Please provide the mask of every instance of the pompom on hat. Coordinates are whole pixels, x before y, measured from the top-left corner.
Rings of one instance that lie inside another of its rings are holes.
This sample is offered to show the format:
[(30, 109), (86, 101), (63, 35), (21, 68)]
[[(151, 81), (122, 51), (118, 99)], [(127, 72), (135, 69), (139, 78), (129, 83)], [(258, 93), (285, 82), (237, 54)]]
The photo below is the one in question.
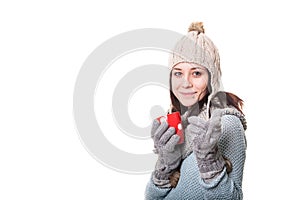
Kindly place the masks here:
[(204, 67), (208, 70), (210, 78), (210, 82), (208, 87), (209, 93), (207, 105), (207, 116), (208, 116), (210, 105), (212, 99), (219, 91), (223, 91), (223, 86), (221, 80), (220, 58), (218, 50), (210, 38), (205, 35), (205, 31), (202, 22), (194, 22), (189, 26), (187, 35), (183, 36), (176, 44), (170, 55), (169, 60), (169, 67), (171, 70), (178, 64), (184, 62), (190, 63), (194, 63), (200, 65)]

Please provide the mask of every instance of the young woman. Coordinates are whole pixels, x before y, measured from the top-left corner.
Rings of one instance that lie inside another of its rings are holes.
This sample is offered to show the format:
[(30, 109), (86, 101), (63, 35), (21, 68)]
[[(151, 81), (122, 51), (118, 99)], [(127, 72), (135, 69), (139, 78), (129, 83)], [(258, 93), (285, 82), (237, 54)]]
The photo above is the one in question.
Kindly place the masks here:
[(168, 199), (172, 200), (181, 199), (195, 199), (199, 200), (204, 199), (243, 199), (242, 184), (243, 170), (245, 161), (246, 141), (244, 133), (246, 129), (246, 121), (242, 112), (243, 101), (234, 94), (223, 91), (221, 79), (220, 61), (218, 51), (216, 47), (210, 39), (206, 36), (201, 22), (192, 23), (186, 36), (179, 40), (174, 49), (170, 57), (169, 65), (171, 70), (170, 77), (170, 94), (172, 105), (172, 111), (178, 111), (181, 115), (182, 124), (184, 135), (184, 144), (178, 144), (179, 138), (173, 127), (169, 127), (167, 121), (159, 121), (155, 119), (152, 126), (151, 135), (154, 142), (154, 151), (159, 156), (150, 180), (146, 188), (145, 199)]

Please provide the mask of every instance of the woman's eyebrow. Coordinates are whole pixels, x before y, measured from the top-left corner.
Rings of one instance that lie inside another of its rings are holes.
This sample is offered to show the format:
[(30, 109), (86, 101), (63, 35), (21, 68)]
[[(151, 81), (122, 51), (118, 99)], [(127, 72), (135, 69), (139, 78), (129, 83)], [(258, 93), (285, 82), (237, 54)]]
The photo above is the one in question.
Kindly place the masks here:
[(206, 70), (200, 67), (194, 67), (190, 69), (192, 70), (196, 70), (197, 69), (202, 70)]
[(183, 69), (177, 68), (174, 67), (173, 70), (180, 70), (181, 71)]

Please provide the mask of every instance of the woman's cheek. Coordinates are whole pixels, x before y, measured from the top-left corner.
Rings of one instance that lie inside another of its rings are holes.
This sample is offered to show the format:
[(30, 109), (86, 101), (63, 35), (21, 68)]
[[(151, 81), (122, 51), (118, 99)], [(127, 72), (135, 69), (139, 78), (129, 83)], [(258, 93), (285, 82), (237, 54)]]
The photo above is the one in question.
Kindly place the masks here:
[(176, 91), (180, 84), (179, 80), (177, 80), (174, 78), (172, 78), (172, 83), (171, 81), (172, 85), (172, 88), (171, 88), (173, 92)]

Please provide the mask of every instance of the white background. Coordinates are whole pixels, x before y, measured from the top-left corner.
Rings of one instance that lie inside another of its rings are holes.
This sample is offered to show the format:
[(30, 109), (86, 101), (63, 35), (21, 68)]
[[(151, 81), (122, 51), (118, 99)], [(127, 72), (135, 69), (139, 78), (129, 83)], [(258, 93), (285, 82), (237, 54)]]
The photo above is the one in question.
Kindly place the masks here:
[[(138, 175), (123, 174), (110, 169), (97, 162), (86, 150), (80, 141), (73, 118), (72, 106), (74, 85), (82, 64), (90, 53), (103, 42), (120, 33), (140, 28), (164, 28), (185, 34), (188, 26), (193, 21), (204, 21), (207, 35), (213, 39), (220, 51), (225, 89), (237, 94), (245, 100), (245, 112), (247, 116), (249, 128), (246, 133), (248, 141), (247, 157), (243, 185), (245, 199), (297, 199), (299, 195), (298, 183), (299, 177), (298, 169), (299, 99), (297, 94), (299, 58), (300, 32), (298, 25), (299, 13), (297, 1), (286, 0), (276, 1), (194, 1), (137, 1), (92, 1), (11, 1), (0, 2), (0, 89), (1, 94), (0, 115), (0, 199), (143, 199), (144, 190), (150, 174)], [(146, 144), (142, 152), (150, 151)]]

